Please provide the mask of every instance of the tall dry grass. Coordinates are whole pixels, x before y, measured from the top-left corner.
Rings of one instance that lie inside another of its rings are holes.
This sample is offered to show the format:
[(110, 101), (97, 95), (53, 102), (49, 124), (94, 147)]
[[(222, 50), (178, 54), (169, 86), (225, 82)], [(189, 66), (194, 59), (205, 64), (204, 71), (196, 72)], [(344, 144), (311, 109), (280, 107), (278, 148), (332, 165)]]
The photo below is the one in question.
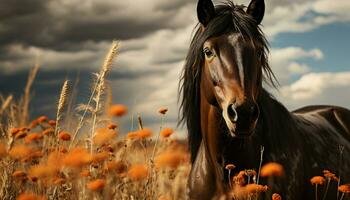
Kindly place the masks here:
[[(140, 114), (135, 118), (131, 113), (131, 131), (127, 133), (120, 132), (119, 122), (122, 117), (126, 117), (128, 108), (121, 104), (113, 104), (112, 92), (106, 81), (108, 73), (112, 67), (113, 61), (117, 56), (119, 42), (113, 42), (99, 73), (95, 74), (90, 97), (87, 103), (78, 105), (74, 110), (74, 97), (78, 94), (76, 81), (70, 94), (68, 80), (64, 81), (58, 100), (55, 119), (50, 119), (44, 115), (29, 121), (30, 91), (39, 68), (38, 64), (30, 71), (24, 93), (20, 100), (16, 101), (12, 95), (6, 97), (0, 96), (0, 199), (124, 199), (131, 200), (142, 199), (175, 200), (188, 199), (187, 180), (190, 170), (189, 157), (186, 144), (175, 139), (176, 132), (170, 127), (164, 127), (168, 109), (163, 107), (158, 110), (160, 125), (159, 130), (151, 130), (144, 123)], [(258, 172), (252, 169), (247, 169), (236, 174), (232, 173), (235, 167), (234, 163), (227, 165), (229, 184), (232, 190), (217, 199), (245, 199), (252, 200), (264, 196), (274, 200), (281, 200), (282, 196), (269, 190), (274, 177), (284, 175), (284, 167), (276, 163), (269, 163), (262, 166), (264, 150), (262, 146)], [(334, 199), (343, 200), (350, 197), (350, 184), (341, 184), (340, 177), (325, 169), (323, 176), (312, 177), (309, 184), (315, 185), (315, 199), (325, 199), (330, 183), (335, 181), (339, 186), (339, 195)], [(266, 177), (270, 180), (269, 185), (259, 185), (259, 177)], [(134, 129), (134, 121), (139, 125)], [(323, 193), (319, 193), (321, 186)]]
[[(30, 71), (24, 94), (20, 101), (16, 102), (12, 96), (0, 97), (0, 131), (1, 135), (0, 148), (0, 173), (3, 177), (0, 181), (0, 199), (187, 199), (186, 184), (189, 171), (188, 156), (186, 145), (172, 138), (172, 132), (165, 137), (161, 136), (155, 144), (153, 137), (157, 138), (160, 132), (147, 129), (147, 124), (143, 124), (141, 116), (137, 119), (139, 127), (128, 133), (121, 133), (118, 122), (122, 117), (126, 117), (128, 109), (122, 105), (113, 105), (112, 92), (108, 87), (106, 80), (118, 51), (119, 43), (113, 42), (99, 73), (95, 74), (90, 97), (88, 102), (79, 106), (77, 110), (73, 109), (74, 100), (70, 99), (69, 80), (64, 81), (58, 100), (55, 119), (50, 119), (44, 115), (29, 121), (29, 114), (31, 94), (31, 88), (39, 68), (38, 64)], [(163, 121), (167, 116), (160, 114)], [(168, 152), (176, 152), (175, 157)], [(67, 111), (76, 113), (66, 113)]]

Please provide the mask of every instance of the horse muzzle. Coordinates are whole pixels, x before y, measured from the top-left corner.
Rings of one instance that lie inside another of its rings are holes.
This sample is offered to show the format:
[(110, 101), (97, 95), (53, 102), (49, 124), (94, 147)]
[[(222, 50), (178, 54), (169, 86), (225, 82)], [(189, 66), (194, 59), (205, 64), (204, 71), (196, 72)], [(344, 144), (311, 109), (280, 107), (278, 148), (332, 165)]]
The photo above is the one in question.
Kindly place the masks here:
[(223, 116), (224, 118), (230, 134), (233, 137), (246, 137), (251, 135), (254, 131), (259, 117), (260, 111), (258, 105), (255, 103), (245, 103), (241, 105), (236, 107), (235, 104), (229, 104), (226, 109), (226, 110), (223, 111)]

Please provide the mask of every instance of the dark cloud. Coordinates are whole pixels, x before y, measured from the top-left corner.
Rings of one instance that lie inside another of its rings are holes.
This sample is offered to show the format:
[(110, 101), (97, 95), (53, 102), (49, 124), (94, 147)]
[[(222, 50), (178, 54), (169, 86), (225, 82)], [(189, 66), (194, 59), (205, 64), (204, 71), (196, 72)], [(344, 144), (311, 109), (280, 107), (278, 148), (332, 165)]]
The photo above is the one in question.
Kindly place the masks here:
[(80, 7), (78, 3), (74, 3), (67, 5), (59, 1), (47, 0), (48, 1), (36, 0), (16, 0), (14, 1), (2, 1), (0, 9), (0, 46), (17, 43), (29, 46), (34, 46), (66, 51), (70, 49), (76, 50), (76, 46), (88, 41), (94, 41), (96, 42), (115, 39), (122, 40), (140, 38), (160, 29), (169, 28), (177, 28), (178, 23), (169, 23), (175, 17), (177, 9), (169, 9), (175, 6), (176, 8), (187, 5), (182, 1), (171, 3), (161, 3), (155, 7), (154, 16), (151, 9), (145, 13), (122, 13), (128, 10), (117, 2), (113, 4), (107, 1), (90, 1), (92, 5), (85, 9)]

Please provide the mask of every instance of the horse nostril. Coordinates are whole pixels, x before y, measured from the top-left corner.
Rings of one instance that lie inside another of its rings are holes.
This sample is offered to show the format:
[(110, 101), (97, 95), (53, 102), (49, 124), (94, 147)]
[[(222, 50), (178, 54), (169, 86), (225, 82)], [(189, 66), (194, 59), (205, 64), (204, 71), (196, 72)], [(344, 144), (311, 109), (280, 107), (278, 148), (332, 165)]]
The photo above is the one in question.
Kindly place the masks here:
[(231, 121), (235, 123), (236, 123), (238, 119), (238, 115), (236, 110), (234, 104), (230, 104), (227, 109), (228, 115)]

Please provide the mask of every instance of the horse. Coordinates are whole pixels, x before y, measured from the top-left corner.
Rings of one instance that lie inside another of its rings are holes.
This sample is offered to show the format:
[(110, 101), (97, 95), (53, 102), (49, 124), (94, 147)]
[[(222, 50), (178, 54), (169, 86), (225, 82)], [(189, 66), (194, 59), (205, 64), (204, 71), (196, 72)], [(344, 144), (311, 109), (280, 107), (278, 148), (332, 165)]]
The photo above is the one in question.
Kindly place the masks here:
[[(279, 162), (284, 168), (284, 176), (273, 180), (273, 184), (269, 185), (269, 192), (259, 198), (270, 199), (273, 192), (279, 193), (283, 199), (291, 200), (308, 199), (314, 199), (314, 187), (310, 182), (310, 178), (317, 175), (322, 175), (322, 170), (327, 169), (337, 173), (341, 173), (341, 184), (350, 181), (350, 161), (349, 157), (350, 149), (350, 111), (342, 107), (322, 105), (307, 106), (291, 112), (286, 109), (265, 87), (278, 88), (278, 82), (268, 63), (269, 45), (260, 27), (265, 13), (265, 5), (264, 0), (251, 0), (249, 6), (237, 5), (231, 2), (222, 3), (215, 6), (211, 0), (199, 0), (197, 6), (197, 16), (199, 21), (190, 44), (183, 71), (180, 80), (179, 92), (180, 108), (180, 123), (185, 124), (188, 132), (188, 140), (192, 166), (188, 181), (189, 198), (202, 200), (218, 198), (232, 189), (229, 183), (232, 176), (245, 169), (260, 169), (259, 163)], [(325, 199), (335, 199), (338, 184), (332, 183)], [(225, 166), (231, 163), (237, 167), (232, 170), (230, 178)], [(260, 183), (265, 185), (268, 181), (262, 178)], [(264, 147), (263, 154), (260, 147)]]

